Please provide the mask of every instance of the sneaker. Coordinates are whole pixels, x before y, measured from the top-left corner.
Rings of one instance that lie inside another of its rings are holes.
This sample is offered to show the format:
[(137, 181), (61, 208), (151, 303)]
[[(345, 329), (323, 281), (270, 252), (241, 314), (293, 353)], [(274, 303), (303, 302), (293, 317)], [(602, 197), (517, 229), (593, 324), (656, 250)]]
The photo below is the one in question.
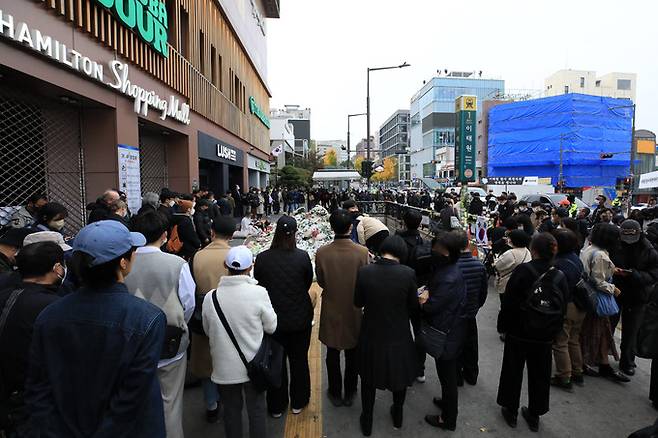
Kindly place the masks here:
[(206, 421), (211, 424), (217, 423), (219, 419), (219, 407), (216, 408), (212, 410), (206, 410)]
[(423, 375), (416, 377), (416, 381), (419, 383), (425, 383), (426, 381), (426, 377)]
[(551, 385), (564, 390), (568, 392), (573, 392), (573, 387), (572, 383), (569, 378), (564, 378), (556, 376), (555, 376), (551, 378)]
[(582, 387), (584, 386), (584, 379), (583, 374), (572, 374), (571, 378), (571, 382), (574, 384), (579, 386)]
[(292, 410), (291, 410), (294, 415), (296, 415), (300, 414), (303, 410), (303, 408), (298, 409), (292, 408)]
[(538, 432), (539, 428), (539, 416), (530, 413), (528, 408), (524, 406), (524, 407), (521, 408), (521, 412), (522, 416), (525, 420), (528, 425), (529, 429), (534, 432)]

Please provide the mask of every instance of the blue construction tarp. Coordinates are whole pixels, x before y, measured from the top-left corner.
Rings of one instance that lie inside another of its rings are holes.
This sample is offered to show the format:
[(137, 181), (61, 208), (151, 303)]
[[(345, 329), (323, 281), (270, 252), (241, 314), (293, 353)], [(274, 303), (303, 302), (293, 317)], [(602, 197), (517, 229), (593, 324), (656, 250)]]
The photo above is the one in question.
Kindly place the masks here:
[[(488, 150), (488, 175), (494, 177), (528, 176), (551, 177), (554, 185), (559, 180), (560, 150), (562, 145), (563, 176), (567, 187), (614, 186), (617, 179), (628, 176), (630, 169), (630, 154), (633, 108), (632, 100), (601, 97), (573, 93), (563, 95), (499, 105), (491, 109), (489, 115)], [(614, 153), (611, 158), (601, 159), (600, 153)]]

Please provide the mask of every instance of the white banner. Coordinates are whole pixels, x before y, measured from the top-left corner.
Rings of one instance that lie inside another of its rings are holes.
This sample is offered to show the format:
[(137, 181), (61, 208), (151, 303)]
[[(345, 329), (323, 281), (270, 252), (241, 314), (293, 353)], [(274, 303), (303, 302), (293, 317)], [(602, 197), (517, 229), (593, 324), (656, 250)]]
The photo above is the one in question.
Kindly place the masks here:
[(119, 190), (125, 192), (127, 197), (127, 203), (131, 213), (136, 214), (141, 206), (141, 187), (140, 164), (140, 153), (138, 148), (132, 146), (118, 145)]
[(640, 175), (639, 189), (645, 189), (658, 187), (658, 171), (654, 171)]

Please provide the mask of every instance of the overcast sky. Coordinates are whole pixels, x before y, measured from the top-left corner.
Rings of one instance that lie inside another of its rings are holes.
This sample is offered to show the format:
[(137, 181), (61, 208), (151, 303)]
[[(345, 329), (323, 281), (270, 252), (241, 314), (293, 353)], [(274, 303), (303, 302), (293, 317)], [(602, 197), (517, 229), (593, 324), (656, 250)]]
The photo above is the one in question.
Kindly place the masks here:
[[(397, 109), (408, 108), (411, 96), (439, 69), (471, 71), (483, 70), (483, 77), (504, 79), (507, 91), (518, 89), (542, 89), (545, 77), (562, 68), (594, 70), (600, 75), (614, 71), (637, 73), (637, 127), (658, 131), (658, 26), (656, 22), (658, 6), (653, 0), (614, 0), (468, 0), (281, 0), (281, 18), (268, 20), (268, 44), (269, 82), (273, 95), (270, 107), (281, 107), (285, 104), (298, 104), (312, 109), (312, 137), (317, 140), (346, 139), (347, 113), (365, 112), (366, 94), (366, 68), (401, 64), (404, 60), (413, 66), (403, 69), (371, 73), (371, 134)], [(352, 119), (352, 143), (365, 136), (366, 122), (365, 117)]]

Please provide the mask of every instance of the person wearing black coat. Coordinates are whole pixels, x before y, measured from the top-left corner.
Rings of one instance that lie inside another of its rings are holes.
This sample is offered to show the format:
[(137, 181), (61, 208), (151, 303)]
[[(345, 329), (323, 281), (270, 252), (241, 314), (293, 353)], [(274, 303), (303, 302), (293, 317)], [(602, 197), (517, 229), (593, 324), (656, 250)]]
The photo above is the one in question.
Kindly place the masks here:
[(434, 403), (442, 410), (441, 415), (427, 415), (424, 420), (432, 426), (449, 430), (455, 430), (458, 412), (457, 359), (461, 351), (465, 334), (465, 323), (462, 317), (466, 303), (466, 284), (457, 263), (461, 252), (459, 239), (455, 233), (443, 232), (433, 239), (432, 248), (435, 270), (426, 290), (419, 297), (425, 322), (432, 327), (447, 334), (445, 346), (442, 355), (435, 360), (438, 376), (441, 384), (442, 398), (434, 398)]
[(414, 343), (409, 326), (411, 315), (417, 311), (418, 303), (415, 274), (410, 267), (399, 264), (407, 255), (406, 243), (398, 236), (389, 236), (382, 243), (380, 247), (381, 256), (374, 263), (360, 268), (357, 276), (354, 300), (355, 307), (363, 308), (363, 318), (357, 350), (357, 355), (361, 380), (362, 413), (360, 419), (363, 435), (368, 436), (372, 433), (373, 412), (376, 390), (388, 390), (393, 392), (393, 404), (390, 411), (395, 428), (401, 428), (403, 420), (403, 408), (407, 387), (411, 386), (417, 374), (417, 368)]
[(179, 238), (183, 245), (181, 250), (176, 254), (187, 260), (195, 254), (201, 247), (201, 242), (195, 229), (192, 217), (194, 214), (194, 202), (187, 200), (180, 200), (178, 203), (178, 212), (172, 215), (171, 224), (172, 228), (177, 225), (177, 230)]
[[(527, 332), (522, 325), (523, 307), (537, 279), (551, 268), (557, 249), (557, 243), (554, 237), (547, 233), (540, 233), (533, 238), (530, 249), (534, 260), (520, 265), (512, 272), (501, 301), (501, 308), (498, 320), (498, 331), (506, 334), (502, 365), (497, 397), (497, 402), (502, 408), (502, 414), (509, 427), (516, 427), (524, 372), (524, 367), (528, 367), (528, 387), (529, 405), (521, 409), (522, 415), (531, 430), (537, 432), (539, 427), (539, 417), (548, 412), (552, 361), (552, 341), (536, 340), (537, 334)], [(562, 272), (558, 271), (553, 274), (558, 282), (558, 287), (565, 299), (569, 294), (567, 280)]]
[(631, 376), (635, 375), (635, 351), (637, 334), (652, 287), (658, 282), (658, 253), (642, 232), (640, 224), (636, 220), (628, 219), (622, 223), (620, 230), (621, 245), (612, 251), (610, 257), (615, 266), (614, 283), (622, 293), (616, 298), (620, 308), (619, 314), (610, 318), (613, 334), (617, 325), (621, 319), (623, 327), (621, 339), (619, 369), (625, 374)]
[(485, 303), (488, 292), (488, 277), (483, 263), (471, 254), (468, 237), (464, 231), (452, 231), (458, 236), (460, 241), (461, 253), (457, 263), (466, 284), (467, 295), (465, 308), (462, 315), (465, 323), (465, 336), (463, 349), (457, 360), (457, 378), (458, 386), (462, 386), (464, 381), (471, 385), (475, 385), (479, 374), (478, 359), (478, 329), (476, 317), (479, 310)]
[(482, 216), (484, 208), (484, 204), (480, 197), (479, 193), (473, 191), (472, 198), (469, 205), (468, 213), (473, 215)]
[(2, 380), (0, 387), (0, 408), (5, 414), (10, 394), (16, 394), (12, 408), (12, 424), (1, 428), (11, 436), (14, 436), (13, 432), (22, 431), (29, 415), (22, 399), (25, 391), (30, 349), (35, 321), (40, 313), (48, 306), (59, 299), (57, 293), (58, 287), (66, 273), (63, 248), (53, 242), (41, 242), (24, 246), (16, 257), (18, 268), (24, 278), (0, 290), (0, 308), (5, 319), (0, 330), (0, 373)]
[[(297, 223), (293, 217), (284, 215), (278, 220), (271, 247), (257, 256), (254, 269), (254, 278), (267, 290), (278, 320), (276, 331), (273, 336), (284, 347), (284, 363), (282, 369), (282, 383), (280, 388), (268, 390), (267, 395), (268, 412), (275, 418), (279, 418), (290, 403), (293, 414), (298, 414), (308, 405), (310, 398), (310, 376), (308, 358), (313, 316), (313, 307), (309, 293), (313, 278), (313, 268), (308, 253), (296, 248), (295, 236), (297, 229)], [(290, 385), (288, 378), (288, 369), (285, 357), (290, 367)]]
[(196, 203), (195, 212), (193, 218), (194, 225), (202, 247), (205, 247), (211, 240), (211, 229), (212, 221), (210, 217), (210, 207), (211, 203), (206, 199), (201, 199)]

